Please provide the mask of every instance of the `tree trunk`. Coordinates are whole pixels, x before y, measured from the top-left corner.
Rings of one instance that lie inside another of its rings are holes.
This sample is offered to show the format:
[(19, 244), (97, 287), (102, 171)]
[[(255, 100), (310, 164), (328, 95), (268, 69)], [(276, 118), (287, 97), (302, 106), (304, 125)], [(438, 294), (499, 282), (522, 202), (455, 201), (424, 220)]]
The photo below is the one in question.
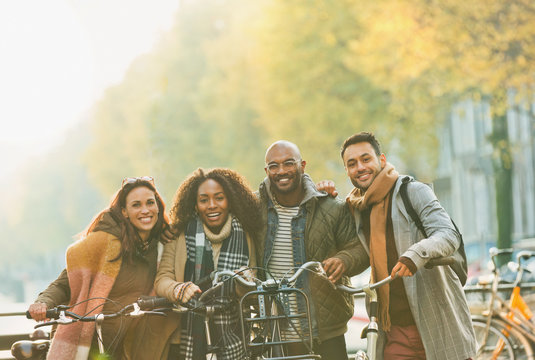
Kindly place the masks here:
[[(512, 247), (513, 209), (512, 178), (512, 172), (513, 162), (511, 150), (511, 145), (509, 141), (507, 119), (505, 112), (499, 111), (493, 115), (493, 132), (491, 137), (491, 141), (494, 150), (493, 155), (493, 162), (496, 200), (497, 226), (497, 241), (496, 245), (499, 249), (503, 249)], [(505, 256), (498, 259), (499, 265), (503, 264), (510, 260), (510, 256)]]

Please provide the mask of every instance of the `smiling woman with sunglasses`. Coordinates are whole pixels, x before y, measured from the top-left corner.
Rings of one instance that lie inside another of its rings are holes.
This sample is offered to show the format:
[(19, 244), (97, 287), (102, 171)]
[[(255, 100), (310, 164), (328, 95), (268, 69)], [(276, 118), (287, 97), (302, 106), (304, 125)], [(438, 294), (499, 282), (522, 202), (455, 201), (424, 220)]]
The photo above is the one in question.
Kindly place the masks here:
[[(196, 294), (204, 291), (211, 285), (209, 281), (204, 281), (213, 270), (235, 270), (245, 267), (255, 267), (254, 240), (261, 224), (258, 202), (243, 177), (232, 170), (218, 168), (208, 171), (199, 168), (179, 186), (171, 212), (172, 228), (179, 238), (166, 244), (155, 284), (158, 295), (167, 297), (172, 302), (186, 303)], [(189, 313), (181, 318), (176, 330), (171, 339), (171, 343), (169, 359), (177, 360), (206, 359), (206, 337), (202, 318)], [(217, 360), (244, 360), (245, 355), (241, 338), (237, 333), (239, 316), (237, 306), (231, 306), (228, 311), (214, 315), (214, 324), (210, 324), (210, 332), (213, 343), (219, 348)], [(231, 289), (223, 289), (223, 296), (231, 296)]]
[[(46, 309), (63, 303), (78, 304), (71, 310), (76, 313), (90, 315), (107, 311), (112, 312), (119, 310), (122, 306), (134, 302), (140, 295), (148, 295), (153, 292), (153, 285), (162, 248), (159, 244), (160, 236), (169, 223), (165, 213), (165, 205), (154, 185), (152, 177), (124, 178), (121, 187), (108, 207), (97, 215), (79, 239), (67, 249), (66, 256), (67, 267), (57, 280), (48, 287), (29, 308), (30, 313), (35, 320), (44, 320)], [(144, 317), (140, 319), (122, 318), (107, 320), (102, 325), (104, 347), (112, 359), (141, 359), (145, 358), (158, 359), (163, 356), (163, 352), (166, 341), (165, 330), (170, 321), (154, 317)], [(59, 326), (53, 339), (48, 358), (59, 359), (93, 359), (98, 349), (93, 323), (81, 323)]]

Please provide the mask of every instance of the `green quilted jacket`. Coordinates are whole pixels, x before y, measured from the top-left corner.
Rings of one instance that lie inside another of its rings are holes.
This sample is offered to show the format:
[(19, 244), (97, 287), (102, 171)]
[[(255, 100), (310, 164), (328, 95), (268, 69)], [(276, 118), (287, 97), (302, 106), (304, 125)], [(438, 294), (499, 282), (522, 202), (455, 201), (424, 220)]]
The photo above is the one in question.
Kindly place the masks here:
[[(305, 187), (305, 196), (299, 207), (305, 207), (306, 217), (304, 236), (305, 261), (322, 261), (331, 257), (336, 257), (342, 260), (347, 268), (346, 273), (338, 282), (350, 286), (349, 276), (353, 276), (363, 271), (370, 265), (367, 254), (357, 237), (353, 218), (345, 202), (317, 191), (313, 182), (309, 176), (304, 173), (302, 182)], [(309, 279), (310, 283), (312, 303), (314, 311), (314, 322), (317, 327), (315, 332), (321, 341), (342, 335), (347, 331), (347, 323), (354, 313), (354, 306), (353, 297), (335, 290), (330, 282), (314, 276)], [(267, 178), (261, 183), (258, 193), (262, 209), (263, 223), (263, 230), (259, 238), (264, 240), (259, 242), (257, 249), (257, 261), (259, 267), (265, 267), (264, 260), (268, 258), (266, 244), (273, 241), (274, 229), (270, 229), (268, 235), (268, 213), (276, 214), (270, 191), (269, 179)]]

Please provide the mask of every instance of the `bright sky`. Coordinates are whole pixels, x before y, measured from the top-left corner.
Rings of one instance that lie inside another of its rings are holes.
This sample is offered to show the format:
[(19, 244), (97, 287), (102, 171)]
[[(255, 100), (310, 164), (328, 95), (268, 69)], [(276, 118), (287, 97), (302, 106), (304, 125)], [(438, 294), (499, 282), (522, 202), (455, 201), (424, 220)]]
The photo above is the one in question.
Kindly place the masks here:
[(180, 0), (0, 0), (0, 151), (1, 155), (0, 175), (10, 173), (31, 156), (45, 152), (62, 141), (65, 131), (79, 120), (106, 87), (120, 81), (132, 60), (140, 54), (151, 50), (161, 34), (172, 26)]

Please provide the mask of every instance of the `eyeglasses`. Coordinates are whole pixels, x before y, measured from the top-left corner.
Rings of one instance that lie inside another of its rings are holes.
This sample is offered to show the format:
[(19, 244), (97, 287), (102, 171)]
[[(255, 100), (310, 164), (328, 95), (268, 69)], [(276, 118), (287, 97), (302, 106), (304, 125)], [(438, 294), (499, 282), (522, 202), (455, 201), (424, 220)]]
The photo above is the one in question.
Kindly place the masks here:
[(123, 187), (128, 184), (132, 184), (138, 181), (144, 181), (148, 182), (155, 187), (154, 178), (150, 176), (143, 176), (141, 177), (128, 177), (123, 179), (121, 187)]
[(302, 161), (300, 160), (286, 160), (285, 162), (279, 163), (274, 162), (267, 164), (266, 168), (272, 174), (277, 172), (281, 167), (285, 171), (289, 171), (293, 170), (298, 166), (296, 165)]

